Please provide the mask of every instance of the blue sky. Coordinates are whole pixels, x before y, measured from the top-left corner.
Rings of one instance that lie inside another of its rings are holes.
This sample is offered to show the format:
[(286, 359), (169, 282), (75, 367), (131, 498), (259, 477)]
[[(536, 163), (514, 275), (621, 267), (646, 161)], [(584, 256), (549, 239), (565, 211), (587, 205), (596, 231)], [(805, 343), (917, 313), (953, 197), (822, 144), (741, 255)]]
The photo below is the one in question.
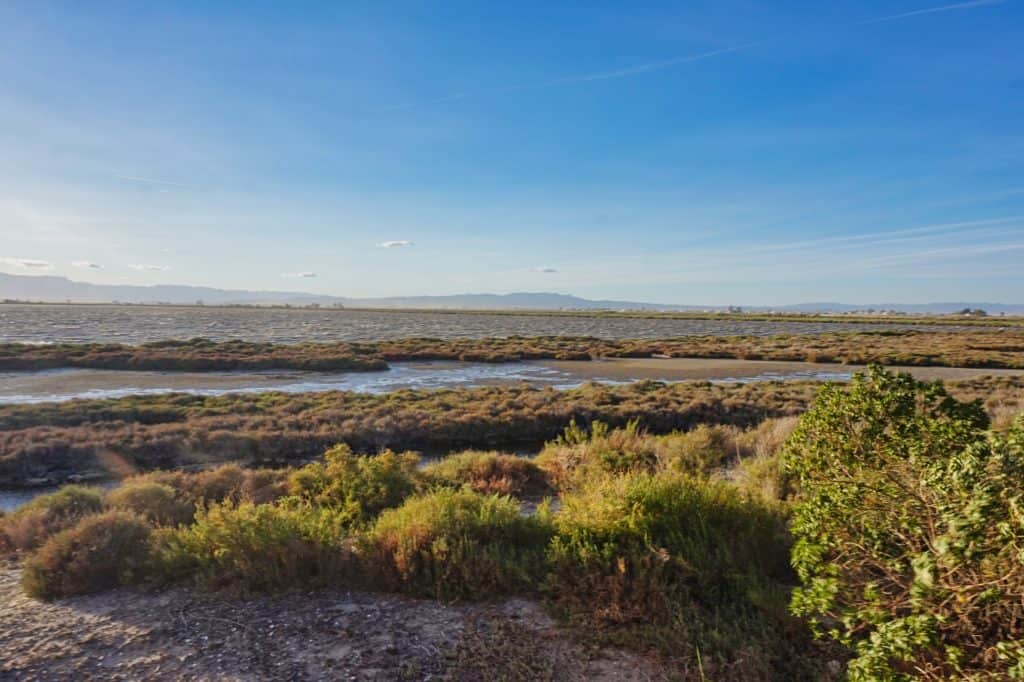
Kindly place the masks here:
[(0, 4), (0, 272), (56, 275), (103, 283), (177, 283), (360, 296), (554, 290), (592, 297), (694, 304), (970, 300), (1024, 302), (1024, 3), (1016, 1), (789, 2), (593, 2), (55, 3), (37, 0)]

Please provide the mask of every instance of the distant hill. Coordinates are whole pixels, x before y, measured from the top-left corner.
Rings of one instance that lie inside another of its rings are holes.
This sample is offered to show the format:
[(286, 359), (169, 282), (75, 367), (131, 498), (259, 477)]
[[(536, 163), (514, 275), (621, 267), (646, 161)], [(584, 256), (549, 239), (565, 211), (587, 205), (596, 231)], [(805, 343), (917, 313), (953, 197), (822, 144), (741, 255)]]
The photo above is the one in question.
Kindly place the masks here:
[[(0, 274), (0, 299), (43, 302), (104, 303), (116, 302), (127, 303), (207, 304), (214, 305), (310, 305), (388, 308), (524, 310), (722, 310), (726, 306), (690, 305), (673, 305), (617, 300), (592, 300), (564, 294), (541, 292), (523, 292), (504, 294), (465, 294), (442, 296), (428, 296), (357, 298), (320, 295), (301, 292), (234, 290), (182, 285), (104, 285), (73, 281), (65, 277)], [(744, 310), (752, 312), (840, 312), (893, 310), (909, 313), (949, 313), (968, 308), (985, 310), (991, 314), (1024, 314), (1024, 304), (961, 302), (946, 302), (923, 304), (880, 303), (872, 304), (848, 304), (832, 302), (772, 306), (744, 306)]]
[(460, 295), (366, 298), (355, 298), (321, 295), (300, 292), (233, 290), (181, 285), (103, 285), (80, 282), (57, 276), (23, 276), (0, 273), (0, 299), (47, 302), (98, 303), (148, 303), (193, 304), (199, 301), (214, 305), (339, 305), (350, 307), (492, 309), (534, 309), (538, 310), (587, 309), (674, 310), (680, 306), (624, 301), (593, 301), (573, 296), (553, 293), (467, 294)]

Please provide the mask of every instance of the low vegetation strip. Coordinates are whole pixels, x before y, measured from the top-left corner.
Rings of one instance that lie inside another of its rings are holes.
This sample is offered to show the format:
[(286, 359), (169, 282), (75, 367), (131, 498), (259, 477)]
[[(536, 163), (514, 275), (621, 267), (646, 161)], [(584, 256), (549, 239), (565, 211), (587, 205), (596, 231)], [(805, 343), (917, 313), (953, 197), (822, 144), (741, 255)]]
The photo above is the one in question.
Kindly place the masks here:
[(283, 369), (326, 371), (371, 371), (387, 369), (387, 362), (435, 360), (487, 362), (512, 362), (528, 360), (588, 360), (599, 358), (676, 357), (818, 362), (823, 363), (906, 365), (1024, 369), (1024, 332), (1013, 330), (978, 330), (955, 332), (895, 331), (841, 333), (814, 335), (740, 336), (696, 336), (657, 340), (616, 340), (587, 337), (521, 337), (449, 340), (418, 338), (376, 342), (308, 343), (289, 345), (238, 341), (216, 342), (203, 339), (159, 342), (137, 346), (114, 344), (0, 345), (0, 371), (36, 370), (69, 367), (103, 369), (170, 371), (209, 371)]
[[(0, 518), (0, 549), (22, 564), (21, 585), (30, 596), (48, 600), (132, 585), (142, 588), (189, 585), (196, 589), (278, 593), (317, 588), (371, 590), (460, 603), (514, 597), (540, 600), (583, 640), (653, 654), (672, 679), (759, 680), (984, 680), (1024, 678), (1024, 513), (1024, 414), (995, 427), (980, 400), (959, 401), (945, 387), (872, 367), (848, 386), (827, 385), (803, 417), (768, 420), (748, 429), (714, 424), (658, 436), (645, 431), (634, 421), (617, 430), (601, 422), (571, 424), (534, 459), (520, 462), (496, 452), (468, 452), (422, 469), (413, 453), (358, 455), (343, 444), (303, 467), (246, 470), (231, 464), (204, 473), (156, 472), (129, 479), (120, 489), (102, 494), (72, 485)], [(505, 493), (486, 492), (503, 479)]]
[(737, 312), (649, 310), (536, 310), (514, 309), (501, 310), (440, 308), (436, 309), (410, 308), (350, 308), (344, 310), (360, 310), (377, 312), (421, 314), (427, 312), (432, 314), (543, 317), (622, 318), (629, 319), (667, 319), (727, 321), (794, 322), (880, 325), (881, 324), (926, 326), (987, 327), (1024, 327), (1024, 315), (990, 315), (982, 309), (967, 309), (947, 314), (910, 314), (884, 311), (843, 313), (789, 312)]
[[(0, 407), (0, 487), (54, 484), (86, 476), (121, 476), (154, 469), (200, 466), (229, 461), (279, 465), (307, 461), (337, 442), (346, 442), (358, 451), (375, 452), (384, 448), (446, 453), (467, 448), (529, 450), (556, 436), (572, 419), (583, 425), (599, 420), (618, 427), (637, 420), (652, 433), (664, 433), (705, 423), (750, 426), (768, 418), (800, 415), (822, 387), (819, 382), (765, 382), (738, 384), (640, 382), (621, 386), (592, 384), (566, 391), (520, 386), (430, 391), (405, 390), (385, 395), (336, 392), (301, 394), (239, 394), (214, 397), (178, 394)], [(1018, 411), (1024, 398), (1024, 377), (981, 377), (948, 384), (955, 395), (965, 399), (981, 398), (997, 420)]]

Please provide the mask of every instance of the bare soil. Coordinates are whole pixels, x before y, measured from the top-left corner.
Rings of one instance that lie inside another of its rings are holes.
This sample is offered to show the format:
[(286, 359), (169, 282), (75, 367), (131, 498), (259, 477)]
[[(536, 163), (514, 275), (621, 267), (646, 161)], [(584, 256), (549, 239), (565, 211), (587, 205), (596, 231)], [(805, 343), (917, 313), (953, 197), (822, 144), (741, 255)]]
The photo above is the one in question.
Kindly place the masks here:
[(664, 680), (671, 676), (657, 661), (623, 651), (593, 648), (574, 640), (549, 619), (537, 604), (523, 600), (481, 605), (453, 605), (359, 592), (324, 591), (242, 598), (178, 588), (157, 592), (126, 589), (44, 603), (25, 596), (18, 585), (20, 571), (16, 565), (0, 566), (0, 680), (482, 680)]

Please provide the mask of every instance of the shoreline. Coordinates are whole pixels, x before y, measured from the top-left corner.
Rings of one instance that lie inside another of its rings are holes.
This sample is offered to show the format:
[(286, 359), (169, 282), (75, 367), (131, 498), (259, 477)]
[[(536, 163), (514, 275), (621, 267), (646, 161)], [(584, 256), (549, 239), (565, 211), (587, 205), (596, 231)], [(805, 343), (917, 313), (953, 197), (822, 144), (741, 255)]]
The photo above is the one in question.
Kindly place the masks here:
[[(688, 358), (611, 358), (590, 360), (540, 360), (497, 363), (480, 363), (453, 361), (430, 361), (395, 363), (388, 369), (377, 372), (321, 372), (298, 370), (269, 370), (202, 372), (144, 371), (88, 369), (61, 369), (0, 373), (0, 404), (22, 404), (179, 393), (214, 395), (237, 393), (310, 393), (339, 390), (361, 393), (386, 393), (406, 389), (467, 388), (525, 383), (564, 390), (592, 381), (617, 384), (648, 380), (667, 382), (688, 381), (735, 382), (770, 381), (844, 381), (866, 366), (794, 361)], [(985, 368), (886, 365), (889, 369), (910, 373), (919, 380), (959, 380), (985, 376), (1024, 376), (1024, 370)]]

